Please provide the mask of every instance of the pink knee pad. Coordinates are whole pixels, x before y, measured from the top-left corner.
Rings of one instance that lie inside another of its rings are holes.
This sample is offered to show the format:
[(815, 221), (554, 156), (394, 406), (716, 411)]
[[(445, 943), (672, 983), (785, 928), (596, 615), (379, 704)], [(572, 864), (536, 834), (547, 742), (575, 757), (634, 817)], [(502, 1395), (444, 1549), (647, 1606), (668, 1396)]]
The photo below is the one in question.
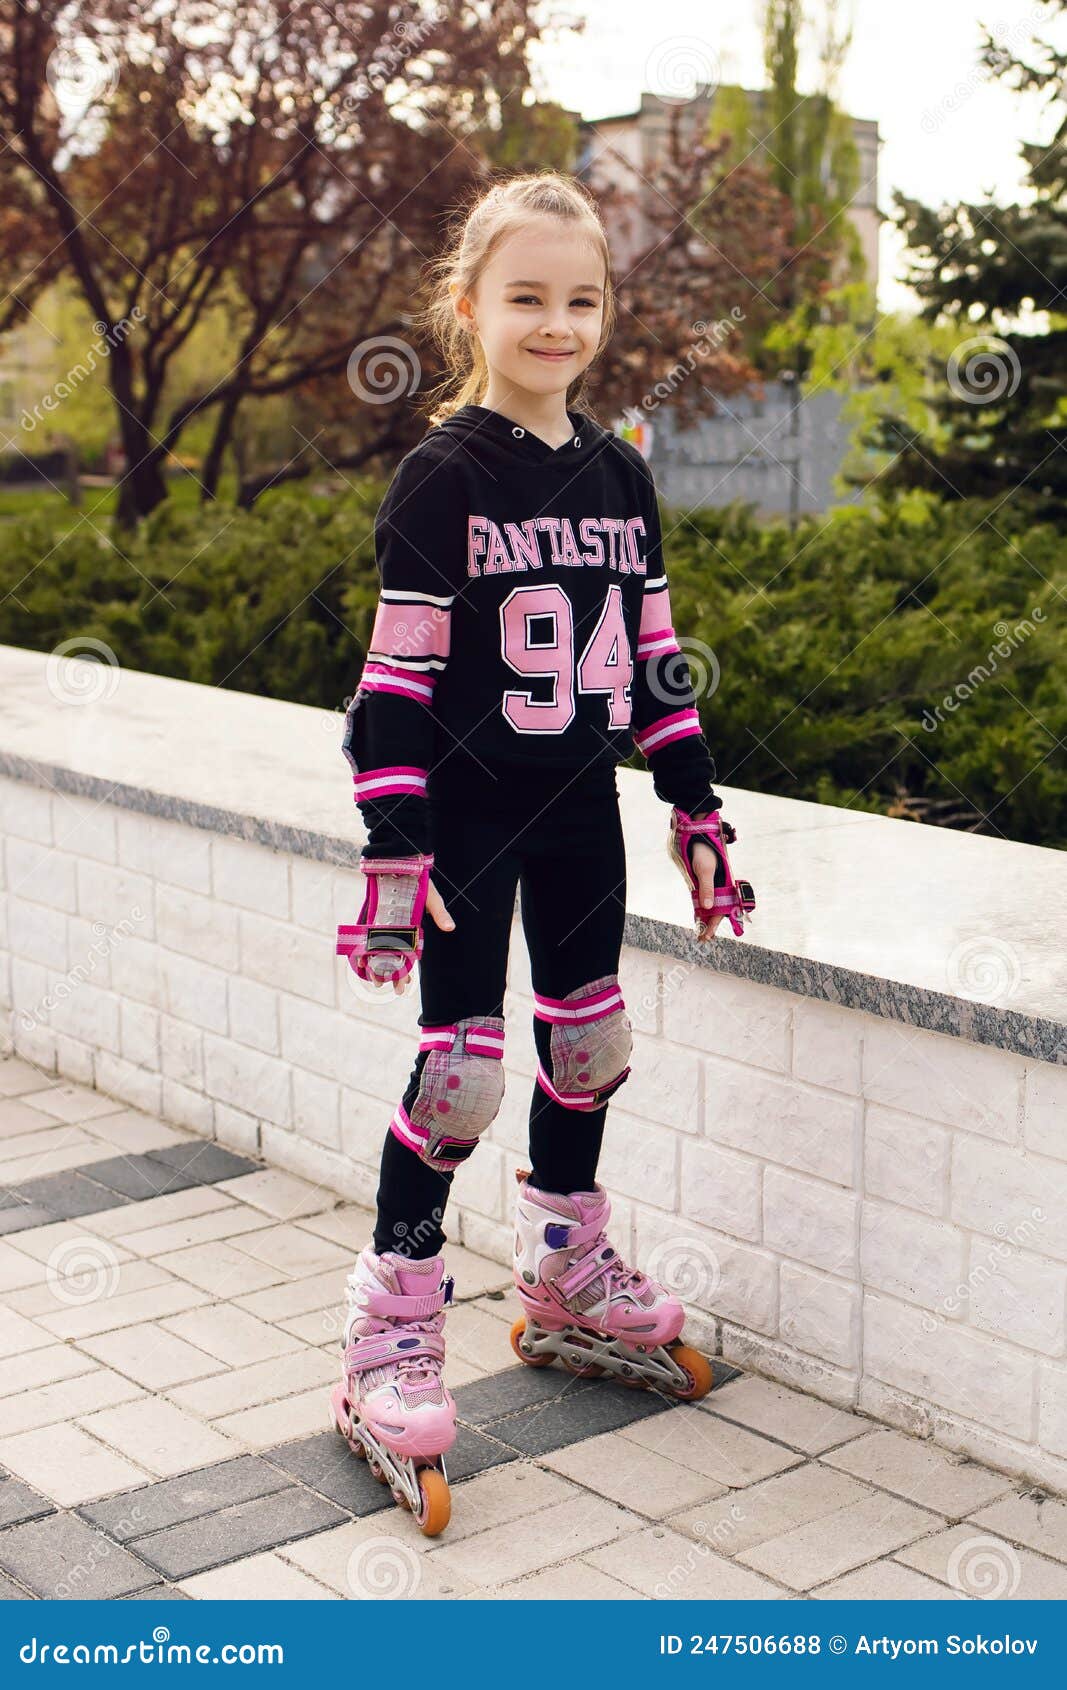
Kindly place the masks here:
[(504, 1090), (503, 1056), (504, 1022), (501, 1016), (466, 1017), (453, 1024), (423, 1028), (419, 1048), (429, 1053), (420, 1073), (418, 1090), (409, 1112), (401, 1102), (390, 1123), (390, 1131), (431, 1167), (442, 1172), (456, 1168), (471, 1155), (481, 1134), (487, 1130), (499, 1109)]
[(550, 1024), (550, 1069), (539, 1058), (537, 1082), (548, 1095), (566, 1107), (583, 1111), (597, 1109), (625, 1080), (629, 1073), (628, 1059), (632, 1049), (632, 1029), (615, 973), (587, 983), (558, 1001), (535, 991), (535, 1017)]

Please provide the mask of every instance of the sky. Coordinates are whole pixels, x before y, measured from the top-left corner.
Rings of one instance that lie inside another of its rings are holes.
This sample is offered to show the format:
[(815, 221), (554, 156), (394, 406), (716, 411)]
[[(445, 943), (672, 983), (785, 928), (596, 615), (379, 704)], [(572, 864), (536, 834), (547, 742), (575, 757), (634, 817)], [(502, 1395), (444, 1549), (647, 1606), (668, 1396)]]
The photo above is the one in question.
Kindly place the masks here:
[[(838, 101), (853, 116), (876, 120), (880, 136), (878, 205), (891, 213), (894, 188), (931, 205), (990, 198), (1004, 204), (1020, 197), (1024, 174), (1018, 146), (1023, 140), (1048, 141), (1056, 126), (1055, 113), (1034, 96), (1016, 94), (979, 67), (977, 56), (984, 22), (1003, 46), (1027, 59), (1034, 34), (1067, 50), (1067, 19), (1036, 0), (839, 0), (840, 14), (853, 20), (853, 43), (839, 80)], [(537, 90), (592, 120), (636, 108), (642, 88), (681, 95), (690, 80), (739, 82), (752, 89), (763, 85), (760, 0), (654, 0), (570, 0), (570, 11), (587, 19), (584, 34), (564, 33), (542, 45), (534, 57)], [(881, 233), (879, 302), (884, 310), (913, 310), (915, 297), (902, 281), (904, 246), (896, 230), (883, 224)], [(802, 50), (799, 80), (801, 93), (813, 87), (814, 62)], [(816, 19), (823, 15), (823, 0), (809, 0), (807, 11)]]

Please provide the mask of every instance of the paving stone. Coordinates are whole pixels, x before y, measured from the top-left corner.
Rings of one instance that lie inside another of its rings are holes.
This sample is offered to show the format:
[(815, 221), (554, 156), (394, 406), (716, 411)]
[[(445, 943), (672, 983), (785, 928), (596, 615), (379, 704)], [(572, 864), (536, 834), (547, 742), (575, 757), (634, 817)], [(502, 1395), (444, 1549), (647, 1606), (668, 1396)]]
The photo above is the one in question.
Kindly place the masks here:
[(170, 1194), (200, 1183), (192, 1174), (158, 1160), (148, 1152), (131, 1156), (121, 1155), (106, 1158), (92, 1164), (91, 1172), (86, 1176), (101, 1186), (134, 1200), (141, 1200)]
[(25, 1600), (30, 1598), (30, 1593), (4, 1574), (0, 1573), (0, 1600)]
[(143, 1396), (139, 1400), (78, 1417), (78, 1424), (102, 1440), (127, 1454), (144, 1468), (160, 1477), (169, 1477), (213, 1460), (222, 1460), (237, 1452), (231, 1440), (164, 1399)]
[(119, 1599), (126, 1600), (193, 1600), (186, 1592), (168, 1584), (161, 1582)]
[(275, 1553), (268, 1551), (184, 1579), (181, 1587), (190, 1597), (201, 1600), (338, 1600), (340, 1595)]
[(133, 1540), (134, 1552), (174, 1581), (343, 1522), (345, 1517), (341, 1510), (300, 1486), (293, 1485)]
[(334, 1271), (340, 1283), (351, 1264), (349, 1253), (332, 1241), (318, 1237), (290, 1224), (282, 1223), (244, 1234), (236, 1242), (237, 1249), (262, 1263), (281, 1270), (287, 1276), (298, 1279)]
[(230, 1366), (241, 1366), (304, 1349), (302, 1342), (227, 1302), (203, 1307), (169, 1317), (163, 1323), (166, 1329)]
[(36, 1348), (26, 1353), (5, 1357), (0, 1372), (0, 1402), (4, 1397), (93, 1371), (97, 1362), (70, 1345), (51, 1344)]
[(121, 1543), (233, 1505), (288, 1488), (290, 1480), (275, 1467), (252, 1455), (241, 1455), (230, 1461), (218, 1463), (80, 1506), (77, 1513)]
[(901, 1601), (906, 1600), (962, 1600), (969, 1599), (945, 1585), (891, 1559), (881, 1559), (809, 1592), (812, 1599), (827, 1600)]
[[(313, 1386), (323, 1387), (334, 1381), (338, 1370), (334, 1359), (311, 1347), (287, 1356), (283, 1365), (274, 1359), (231, 1370), (219, 1369), (219, 1364), (204, 1356), (211, 1370), (209, 1376), (200, 1378), (191, 1383), (167, 1388), (168, 1398), (180, 1407), (208, 1419), (240, 1412), (255, 1414), (259, 1409)], [(320, 1389), (320, 1412), (318, 1430), (326, 1417), (327, 1392)], [(279, 1434), (271, 1441), (278, 1443), (296, 1434)], [(167, 1335), (176, 1344), (182, 1342)], [(248, 1441), (259, 1442), (258, 1436)]]
[(1011, 1488), (1012, 1480), (935, 1446), (893, 1430), (876, 1430), (822, 1456), (823, 1462), (956, 1520)]
[(264, 1261), (256, 1260), (225, 1239), (162, 1254), (158, 1260), (165, 1269), (217, 1297), (230, 1298), (286, 1281), (285, 1268), (268, 1266)]
[(0, 1440), (0, 1463), (61, 1506), (71, 1507), (110, 1492), (141, 1484), (146, 1477), (144, 1471), (99, 1443), (76, 1425), (60, 1423)]
[(280, 1547), (275, 1553), (311, 1575), (347, 1600), (445, 1600), (486, 1594), (480, 1588), (429, 1552), (433, 1545), (446, 1540), (453, 1530), (451, 1521), (442, 1539), (428, 1539), (416, 1530), (407, 1512), (393, 1506), (386, 1511)]
[(134, 1109), (124, 1109), (120, 1113), (90, 1120), (84, 1124), (84, 1130), (99, 1142), (110, 1145), (113, 1149), (135, 1154), (185, 1141), (187, 1135), (152, 1117), (145, 1116)]
[(719, 1482), (645, 1448), (616, 1431), (586, 1439), (540, 1458), (543, 1464), (597, 1494), (657, 1521), (675, 1510), (723, 1494), (727, 1488)]
[(458, 1417), (468, 1425), (477, 1426), (499, 1419), (505, 1414), (558, 1398), (565, 1391), (581, 1383), (554, 1366), (534, 1369), (519, 1364), (511, 1366), (455, 1393)]
[(0, 1060), (0, 1097), (11, 1098), (23, 1096), (31, 1092), (55, 1088), (55, 1077), (43, 1074), (26, 1060), (13, 1056), (8, 1056)]
[(872, 1421), (836, 1408), (815, 1398), (753, 1375), (736, 1378), (720, 1393), (716, 1388), (698, 1405), (705, 1411), (725, 1418), (776, 1439), (808, 1455), (815, 1455), (872, 1431)]
[[(339, 1312), (346, 1308), (343, 1278), (332, 1268), (327, 1271), (275, 1285), (268, 1291), (245, 1293), (231, 1298), (236, 1306), (272, 1324), (279, 1324), (286, 1318), (328, 1307)], [(343, 1320), (336, 1323), (338, 1339), (343, 1328)]]
[(26, 1318), (9, 1308), (0, 1305), (0, 1358), (19, 1357), (25, 1352), (45, 1347), (51, 1336), (43, 1325)]
[(514, 1460), (458, 1483), (451, 1465), (448, 1469), (452, 1494), (452, 1513), (447, 1532), (448, 1542), (453, 1543), (498, 1526), (523, 1519), (539, 1509), (572, 1499), (576, 1495), (574, 1486), (559, 1476), (529, 1461)]
[(54, 1504), (20, 1479), (3, 1475), (0, 1479), (0, 1528), (4, 1528), (54, 1511)]
[(24, 1224), (42, 1224), (25, 1220), (30, 1207), (44, 1211), (49, 1222), (59, 1218), (72, 1218), (123, 1205), (129, 1201), (127, 1197), (73, 1170), (20, 1181), (14, 1190), (19, 1201), (28, 1206), (20, 1211)]
[[(997, 1535), (1007, 1538), (1054, 1559), (1067, 1562), (1067, 1503), (1053, 1497), (1044, 1497), (1040, 1500), (1031, 1492), (1020, 1494), (1013, 1491), (996, 1501), (973, 1512), (965, 1523), (987, 1528)], [(1004, 1479), (1004, 1485), (1010, 1488), (1012, 1481)]]
[[(285, 1170), (253, 1164), (256, 1170), (234, 1179), (218, 1182), (220, 1190), (265, 1214), (281, 1220), (295, 1220), (299, 1217), (324, 1218), (342, 1212), (333, 1194)], [(334, 1237), (331, 1231), (323, 1231), (321, 1236)], [(334, 1242), (344, 1242), (343, 1237), (336, 1237)], [(368, 1211), (360, 1211), (365, 1217)]]
[(0, 1531), (0, 1566), (41, 1599), (49, 1600), (112, 1599), (152, 1583), (156, 1576), (137, 1555), (116, 1544), (72, 1514), (61, 1512)]
[(146, 1152), (148, 1158), (173, 1170), (181, 1170), (197, 1183), (203, 1184), (232, 1179), (236, 1176), (262, 1171), (262, 1164), (247, 1157), (231, 1151), (212, 1140), (196, 1138), (182, 1143), (168, 1145)]
[(1061, 1563), (1026, 1548), (1018, 1548), (969, 1520), (896, 1550), (894, 1558), (969, 1596), (990, 1600), (1067, 1600), (1067, 1568)]
[[(79, 1338), (79, 1350), (157, 1392), (168, 1391), (189, 1381), (205, 1382), (206, 1376), (217, 1377), (227, 1371), (221, 1361), (174, 1335), (158, 1324), (142, 1323)], [(192, 1407), (190, 1403), (179, 1402), (179, 1406)]]
[(638, 1517), (586, 1493), (577, 1493), (567, 1499), (501, 1525), (453, 1542), (444, 1541), (432, 1551), (432, 1560), (476, 1585), (490, 1588), (539, 1571), (556, 1562), (572, 1558), (625, 1533), (632, 1536), (635, 1528), (642, 1524)]
[[(38, 1203), (22, 1202), (11, 1192), (0, 1194), (0, 1228), (0, 1234), (8, 1235), (50, 1223), (56, 1218), (53, 1212)], [(5, 1197), (11, 1200), (5, 1204)]]
[(738, 1560), (794, 1590), (805, 1591), (840, 1576), (863, 1563), (889, 1553), (937, 1528), (939, 1516), (895, 1498), (876, 1492), (823, 1517), (739, 1553)]
[[(264, 1217), (258, 1212), (235, 1202), (221, 1205), (218, 1209), (163, 1225), (142, 1227), (111, 1240), (136, 1255), (157, 1257), (168, 1251), (175, 1251), (220, 1239), (231, 1238), (245, 1231), (262, 1227)], [(135, 1213), (131, 1221), (138, 1219)]]
[[(665, 1405), (651, 1393), (602, 1382), (574, 1381), (574, 1385), (560, 1397), (484, 1425), (483, 1430), (506, 1445), (525, 1455), (540, 1455), (604, 1432), (618, 1430), (643, 1417), (656, 1417), (665, 1411)], [(575, 1388), (584, 1384), (592, 1385), (588, 1391)]]
[(371, 1477), (366, 1462), (355, 1455), (337, 1430), (328, 1430), (309, 1437), (290, 1441), (259, 1452), (262, 1459), (273, 1464), (281, 1477), (291, 1476), (351, 1514), (361, 1516), (394, 1506), (389, 1492)]
[(5, 1300), (8, 1307), (32, 1319), (141, 1290), (173, 1281), (172, 1276), (156, 1263), (135, 1258), (114, 1264), (110, 1256), (110, 1246), (84, 1235), (80, 1245), (67, 1260), (55, 1259), (54, 1270), (36, 1284), (7, 1294)]
[(107, 1297), (86, 1305), (39, 1316), (38, 1325), (52, 1336), (79, 1341), (86, 1337), (147, 1321), (159, 1321), (165, 1317), (174, 1318), (184, 1311), (195, 1309), (210, 1302), (207, 1294), (179, 1279), (125, 1295)]
[(52, 1085), (46, 1088), (36, 1088), (26, 1100), (26, 1106), (58, 1121), (70, 1123), (121, 1112), (123, 1105), (115, 1100), (91, 1089), (68, 1082), (58, 1086)]
[(315, 1433), (321, 1427), (328, 1405), (328, 1393), (323, 1382), (312, 1388), (283, 1397), (276, 1401), (257, 1404), (234, 1413), (214, 1418), (211, 1423), (219, 1432), (253, 1449), (272, 1447), (283, 1441)]
[(634, 1422), (621, 1428), (626, 1437), (707, 1477), (734, 1488), (745, 1487), (800, 1463), (801, 1457), (777, 1443), (745, 1428), (703, 1413), (697, 1405), (675, 1405), (667, 1413)]
[(633, 1601), (650, 1599), (593, 1566), (581, 1557), (554, 1567), (530, 1574), (519, 1580), (487, 1590), (477, 1591), (469, 1599), (498, 1600), (620, 1600)]
[(194, 1185), (159, 1197), (147, 1197), (133, 1207), (120, 1205), (115, 1208), (86, 1218), (85, 1225), (92, 1232), (112, 1239), (135, 1228), (144, 1229), (166, 1225), (179, 1220), (228, 1208), (232, 1200), (219, 1195), (216, 1186)]
[(722, 1553), (734, 1555), (785, 1531), (835, 1513), (840, 1509), (873, 1493), (851, 1476), (827, 1469), (817, 1462), (809, 1462), (750, 1486), (730, 1491), (723, 1497), (671, 1516), (667, 1522), (675, 1530), (703, 1540)]
[(661, 1526), (626, 1535), (605, 1547), (584, 1553), (583, 1560), (650, 1598), (660, 1600), (714, 1600), (718, 1601), (781, 1600), (783, 1592), (777, 1585), (715, 1552)]
[(29, 1430), (47, 1427), (96, 1410), (111, 1407), (145, 1395), (140, 1386), (108, 1369), (100, 1367), (78, 1377), (76, 1384), (61, 1381), (0, 1400), (0, 1437), (6, 1437)]

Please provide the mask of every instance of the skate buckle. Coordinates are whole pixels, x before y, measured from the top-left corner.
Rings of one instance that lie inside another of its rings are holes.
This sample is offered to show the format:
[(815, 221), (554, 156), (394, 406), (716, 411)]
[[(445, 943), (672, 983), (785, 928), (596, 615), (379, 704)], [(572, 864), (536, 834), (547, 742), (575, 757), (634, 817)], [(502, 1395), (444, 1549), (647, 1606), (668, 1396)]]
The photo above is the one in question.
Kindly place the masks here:
[(450, 1305), (453, 1299), (454, 1283), (454, 1277), (450, 1275), (446, 1275), (442, 1282), (442, 1287), (444, 1291), (444, 1305)]

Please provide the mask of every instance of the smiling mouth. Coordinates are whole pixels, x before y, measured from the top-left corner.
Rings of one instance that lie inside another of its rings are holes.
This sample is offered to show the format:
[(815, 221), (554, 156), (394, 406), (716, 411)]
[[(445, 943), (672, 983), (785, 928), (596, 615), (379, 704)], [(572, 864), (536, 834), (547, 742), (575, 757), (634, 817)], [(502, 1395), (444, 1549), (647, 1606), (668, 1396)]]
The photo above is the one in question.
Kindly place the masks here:
[(568, 357), (575, 356), (574, 352), (568, 351), (553, 351), (538, 349), (526, 349), (533, 355), (554, 360), (561, 360)]

